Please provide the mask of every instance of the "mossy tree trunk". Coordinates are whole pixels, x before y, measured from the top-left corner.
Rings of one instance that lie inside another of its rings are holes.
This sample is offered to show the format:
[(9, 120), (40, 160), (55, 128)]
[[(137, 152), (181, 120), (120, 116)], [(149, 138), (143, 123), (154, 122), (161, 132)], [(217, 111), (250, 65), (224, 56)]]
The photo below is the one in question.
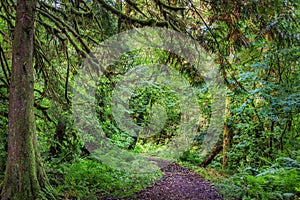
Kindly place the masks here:
[[(228, 166), (228, 152), (231, 147), (231, 142), (232, 134), (228, 124), (228, 120), (231, 116), (230, 109), (229, 111), (230, 100), (228, 94), (226, 97), (225, 113), (226, 112), (224, 124), (223, 139), (223, 154), (222, 163), (222, 167), (225, 168)], [(227, 86), (226, 90), (230, 89)]]
[(14, 32), (14, 36), (12, 54), (12, 73), (10, 82), (9, 111), (8, 153), (8, 157), (6, 166), (5, 177), (2, 189), (1, 198), (3, 200), (21, 200), (19, 199), (26, 200), (36, 199), (41, 188), (47, 183), (47, 179), (41, 165), (40, 158), (37, 147), (35, 131), (34, 106), (34, 85), (33, 52), (34, 28), (34, 17), (36, 4), (36, 0), (17, 0), (16, 15), (16, 22)]

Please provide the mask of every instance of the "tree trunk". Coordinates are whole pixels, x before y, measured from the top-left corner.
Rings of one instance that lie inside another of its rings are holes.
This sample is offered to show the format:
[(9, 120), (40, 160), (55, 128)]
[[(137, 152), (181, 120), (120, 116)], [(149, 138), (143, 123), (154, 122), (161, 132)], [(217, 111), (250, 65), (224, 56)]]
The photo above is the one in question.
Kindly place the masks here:
[(33, 52), (34, 26), (34, 19), (36, 0), (18, 0), (16, 10), (16, 22), (14, 31), (14, 35), (12, 55), (12, 70), (9, 93), (9, 120), (8, 143), (8, 155), (4, 181), (1, 196), (3, 200), (21, 200), (19, 199), (27, 200), (36, 199), (42, 187), (47, 183), (47, 179), (41, 165), (40, 158), (37, 147), (35, 131), (34, 106), (34, 95), (33, 91), (34, 87)]
[(205, 168), (206, 167), (210, 164), (215, 157), (216, 156), (220, 153), (223, 147), (221, 143), (218, 143), (215, 147), (214, 149), (206, 159), (202, 162), (200, 166)]
[(51, 145), (50, 148), (49, 152), (50, 156), (56, 157), (60, 154), (62, 153), (62, 148), (61, 148), (63, 144), (64, 138), (64, 137), (66, 134), (67, 127), (66, 124), (66, 120), (62, 117), (58, 120), (58, 124), (56, 125), (56, 129), (54, 137), (54, 139), (56, 142), (56, 144)]
[(226, 113), (224, 125), (224, 130), (223, 135), (224, 133), (223, 140), (223, 159), (222, 157), (223, 164), (222, 162), (223, 168), (226, 168), (228, 165), (228, 160), (227, 153), (231, 146), (231, 139), (232, 135), (230, 131), (230, 129), (228, 125), (228, 119), (229, 119), (231, 115), (229, 109), (229, 107), (230, 101), (228, 96), (226, 96), (226, 104), (225, 111)]

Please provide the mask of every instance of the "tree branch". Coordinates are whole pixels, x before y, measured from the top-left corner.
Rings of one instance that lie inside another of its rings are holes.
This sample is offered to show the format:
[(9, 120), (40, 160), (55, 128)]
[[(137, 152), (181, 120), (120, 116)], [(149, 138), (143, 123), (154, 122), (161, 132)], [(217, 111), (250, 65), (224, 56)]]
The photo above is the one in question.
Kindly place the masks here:
[(160, 27), (168, 27), (168, 24), (170, 24), (166, 21), (156, 21), (155, 19), (143, 20), (135, 18), (130, 17), (123, 13), (111, 6), (103, 0), (97, 0), (103, 7), (112, 13), (116, 15), (117, 15), (124, 20), (129, 21), (127, 22), (132, 22), (137, 23), (144, 26), (152, 26), (154, 25)]

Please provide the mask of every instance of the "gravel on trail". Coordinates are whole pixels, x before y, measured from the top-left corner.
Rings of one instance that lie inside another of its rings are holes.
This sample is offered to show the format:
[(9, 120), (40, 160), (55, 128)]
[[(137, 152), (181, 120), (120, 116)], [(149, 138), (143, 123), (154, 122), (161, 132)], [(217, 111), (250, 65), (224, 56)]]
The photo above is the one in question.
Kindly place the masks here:
[(175, 163), (172, 163), (160, 169), (164, 172), (164, 176), (152, 186), (140, 191), (136, 193), (135, 197), (129, 199), (133, 199), (164, 200), (223, 200), (222, 196), (218, 192), (209, 182), (199, 175), (192, 171)]

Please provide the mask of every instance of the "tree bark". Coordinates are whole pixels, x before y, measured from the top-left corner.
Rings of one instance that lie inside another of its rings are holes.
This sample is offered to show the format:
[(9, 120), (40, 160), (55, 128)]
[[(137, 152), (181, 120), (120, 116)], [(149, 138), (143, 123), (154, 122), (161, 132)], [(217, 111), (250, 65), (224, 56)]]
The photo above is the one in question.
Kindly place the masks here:
[[(228, 125), (228, 119), (230, 118), (231, 114), (229, 110), (230, 101), (228, 96), (226, 96), (226, 100), (225, 111), (226, 113), (224, 125), (223, 140), (223, 153), (222, 164), (223, 168), (226, 168), (228, 165), (228, 159), (227, 154), (231, 146), (231, 140), (232, 134)], [(227, 89), (228, 91), (228, 86)]]
[(8, 156), (6, 166), (5, 176), (1, 196), (1, 200), (21, 200), (19, 199), (27, 200), (36, 199), (41, 189), (47, 182), (46, 176), (42, 168), (35, 133), (34, 104), (34, 80), (33, 57), (34, 23), (34, 17), (36, 4), (36, 0), (18, 0), (16, 10), (16, 22), (14, 31), (14, 35), (12, 55), (12, 71), (9, 92), (9, 120), (8, 143)]
[(222, 144), (217, 144), (214, 149), (206, 159), (202, 162), (200, 166), (205, 168), (206, 167), (210, 164), (215, 157), (216, 156), (220, 153), (223, 147)]

